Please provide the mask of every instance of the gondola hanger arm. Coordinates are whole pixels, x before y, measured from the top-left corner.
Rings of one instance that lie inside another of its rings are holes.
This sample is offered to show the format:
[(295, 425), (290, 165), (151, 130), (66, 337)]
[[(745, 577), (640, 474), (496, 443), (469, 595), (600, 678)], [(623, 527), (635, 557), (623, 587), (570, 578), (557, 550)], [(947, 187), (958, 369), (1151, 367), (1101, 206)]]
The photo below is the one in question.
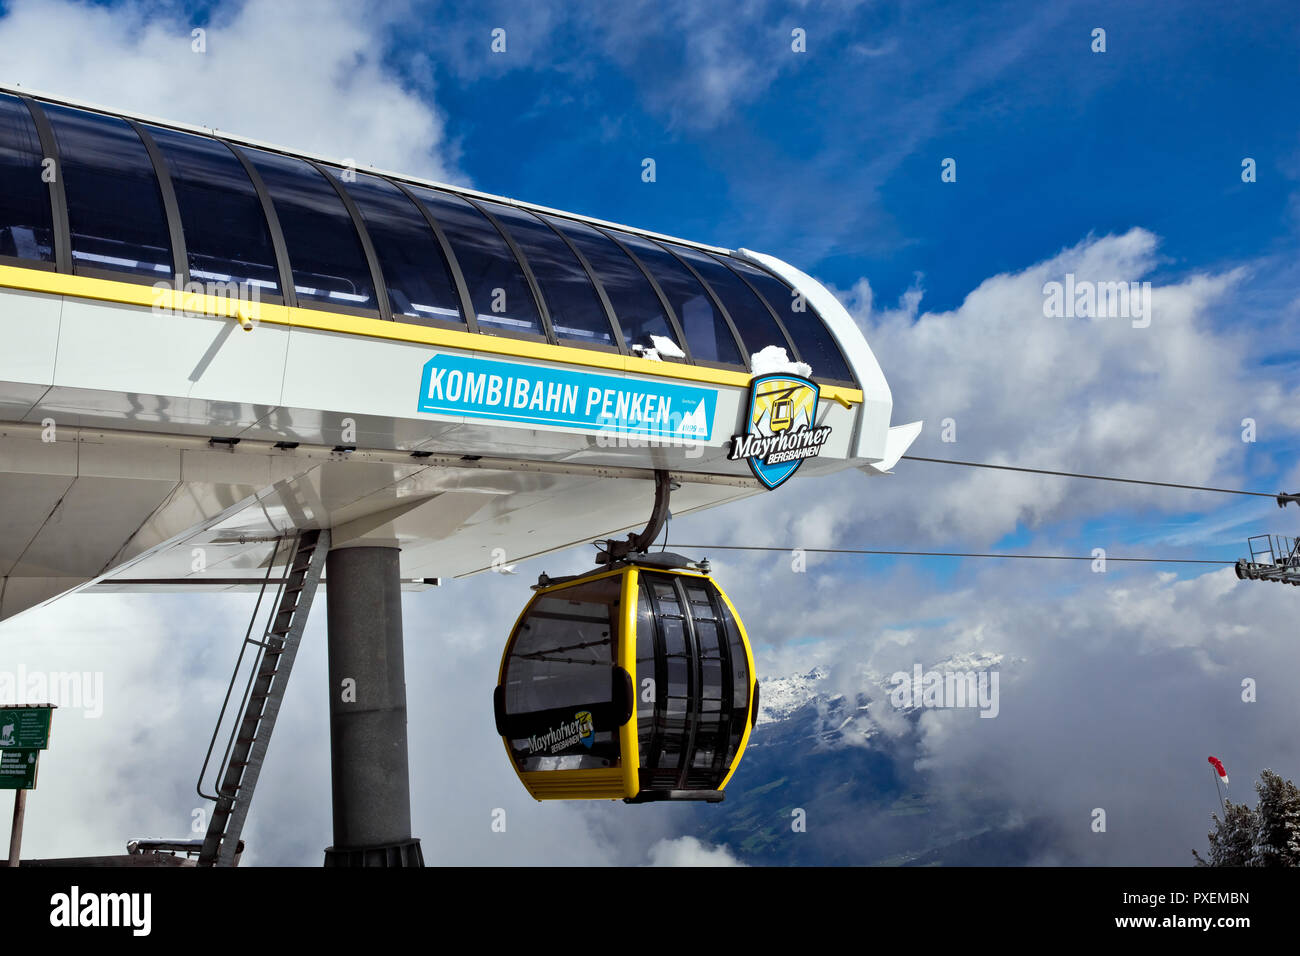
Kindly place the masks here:
[(672, 491), (680, 487), (680, 483), (673, 480), (667, 470), (655, 470), (655, 497), (652, 512), (646, 527), (639, 533), (629, 534), (626, 541), (609, 540), (604, 542), (605, 550), (597, 557), (601, 562), (609, 564), (624, 560), (630, 556), (646, 553), (662, 531), (670, 510), (670, 496)]

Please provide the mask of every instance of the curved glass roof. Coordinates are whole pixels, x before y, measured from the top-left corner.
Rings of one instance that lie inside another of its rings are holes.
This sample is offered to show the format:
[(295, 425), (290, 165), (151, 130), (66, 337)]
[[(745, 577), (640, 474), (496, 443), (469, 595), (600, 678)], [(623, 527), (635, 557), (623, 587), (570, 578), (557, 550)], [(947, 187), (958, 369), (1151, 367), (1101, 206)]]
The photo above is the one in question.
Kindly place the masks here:
[(318, 162), (275, 149), (0, 91), (0, 263), (144, 283), (218, 283), (252, 287), (261, 300), (402, 322), (634, 355), (651, 352), (662, 360), (748, 371), (754, 354), (771, 345), (810, 365), (816, 380), (853, 386), (853, 377), (840, 349), (818, 315), (784, 281), (758, 264), (723, 253), (549, 211)]

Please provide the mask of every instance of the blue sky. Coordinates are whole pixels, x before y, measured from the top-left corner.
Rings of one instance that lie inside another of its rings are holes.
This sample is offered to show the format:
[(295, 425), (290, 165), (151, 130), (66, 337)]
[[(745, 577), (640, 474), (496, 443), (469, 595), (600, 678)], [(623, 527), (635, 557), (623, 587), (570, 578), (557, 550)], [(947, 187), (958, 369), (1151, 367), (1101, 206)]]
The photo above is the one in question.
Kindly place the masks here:
[[(842, 288), (867, 275), (879, 299), (892, 303), (921, 277), (929, 308), (952, 308), (985, 276), (1016, 269), (1087, 236), (1144, 227), (1161, 236), (1162, 269), (1175, 272), (1275, 256), (1274, 268), (1292, 280), (1300, 222), (1300, 128), (1285, 118), (1300, 98), (1300, 23), (1289, 3), (1259, 3), (1248, 15), (1216, 3), (987, 3), (972, 9), (945, 3), (627, 4), (623, 16), (595, 16), (593, 5), (413, 2), (383, 4), (378, 31), (383, 69), (444, 118), (455, 172), (481, 189), (733, 247), (748, 244), (792, 259)], [(240, 5), (110, 2), (84, 4), (118, 15), (220, 29)], [(940, 184), (940, 162), (948, 156), (958, 160), (958, 182)], [(1242, 184), (1239, 163), (1248, 155), (1258, 162), (1258, 182)], [(641, 183), (641, 160), (649, 155), (659, 164), (656, 184)], [(807, 53), (791, 52), (791, 30), (805, 30)], [(1090, 50), (1095, 27), (1106, 29), (1106, 53)], [(489, 49), (496, 28), (506, 30), (506, 51)], [(31, 4), (0, 3), (2, 14)], [(1262, 276), (1261, 309), (1271, 284)]]
[[(917, 454), (1270, 491), (1300, 490), (1300, 69), (1300, 19), (1293, 4), (1141, 3), (501, 3), (148, 3), (18, 2), (0, 3), (0, 78), (44, 90), (420, 175), (689, 238), (775, 254), (834, 287), (864, 330), (895, 393), (895, 421), (926, 420)], [(787, 555), (725, 555), (714, 563), (752, 627), (767, 676), (823, 664), (890, 669), (982, 649), (1024, 662), (1007, 671), (1003, 717), (963, 729), (925, 724), (921, 750), (934, 765), (976, 773), (982, 754), (1006, 770), (986, 785), (1013, 805), (1068, 816), (1081, 798), (1129, 808), (1137, 830), (1101, 851), (1084, 824), (1066, 860), (1181, 862), (1204, 835), (1204, 750), (1211, 745), (1246, 779), (1266, 765), (1295, 777), (1300, 701), (1275, 684), (1255, 709), (1233, 704), (1240, 677), (1294, 673), (1294, 591), (1195, 567), (1111, 566), (1105, 574), (1056, 563), (811, 558), (807, 576), (793, 576)], [(1089, 552), (1237, 559), (1254, 532), (1297, 533), (1299, 513), (1274, 502), (903, 463), (891, 479), (853, 473), (672, 522), (673, 541), (790, 546)], [(534, 817), (538, 843), (506, 850), (473, 837), (482, 806), (519, 796), (508, 769), (494, 758), (465, 769), (464, 793), (442, 793), (426, 755), (447, 744), (421, 720), (481, 706), (515, 605), (500, 590), (543, 569), (532, 561), (507, 581), (477, 579), (406, 599), (417, 832), (464, 829), (464, 844), (439, 847), (450, 861), (625, 860), (645, 847), (594, 845), (579, 810)], [(107, 606), (142, 635), (129, 665), (105, 658), (110, 680), (170, 685), (174, 603), (141, 597), (74, 597), (55, 613), (68, 635), (67, 666), (94, 667), (95, 627)], [(324, 773), (315, 659), (286, 703), (284, 763), (267, 771), (266, 813), (286, 826), (259, 834), (286, 859), (316, 862), (320, 841), (307, 823), (294, 830), (298, 782)], [(1153, 283), (1152, 326), (1045, 319), (1041, 285), (1066, 273)], [(159, 745), (175, 795), (119, 812), (118, 827), (153, 833), (163, 810), (187, 820), (193, 738), (211, 718), (160, 690), (177, 725)], [(198, 684), (224, 687), (224, 635), (204, 624)], [(28, 666), (55, 667), (38, 625), (11, 638)], [(1100, 783), (1087, 767), (1101, 740), (1115, 773)], [(213, 621), (229, 611), (204, 597), (192, 619)], [(192, 27), (209, 30), (205, 55), (190, 53)], [(552, 559), (547, 569), (577, 569), (587, 552)], [(1078, 686), (1073, 674), (1103, 675), (1104, 692)], [(102, 840), (106, 820), (67, 836)], [(957, 160), (957, 182), (941, 182), (941, 161)], [(806, 30), (807, 53), (791, 51), (793, 29)], [(1241, 181), (1243, 158), (1256, 160), (1257, 182)], [(1064, 740), (1044, 733), (1055, 726), (1087, 728)], [(506, 29), (506, 53), (489, 49), (496, 27)], [(1246, 417), (1257, 421), (1258, 441), (1240, 440)], [(1091, 52), (1095, 27), (1106, 30), (1106, 53)], [(957, 442), (940, 440), (943, 419), (955, 420)], [(645, 157), (656, 160), (656, 182), (641, 181)]]
[[(667, 7), (643, 6), (636, 38), (610, 39), (589, 11), (565, 18), (520, 17), (490, 4), (416, 5), (417, 54), (410, 20), (393, 26), (392, 65), (434, 93), (460, 148), (460, 167), (483, 189), (732, 246), (750, 243), (797, 260), (841, 286), (869, 274), (879, 297), (892, 302), (923, 274), (929, 307), (951, 308), (985, 276), (1018, 268), (1091, 232), (1121, 232), (1139, 224), (1164, 237), (1165, 268), (1175, 271), (1295, 250), (1300, 213), (1292, 197), (1300, 186), (1300, 131), (1281, 118), (1300, 98), (1295, 59), (1300, 27), (1283, 4), (1254, 7), (1250, 16), (1218, 4), (982, 4), (970, 10), (950, 4), (740, 5), (753, 12), (709, 16), (718, 39), (693, 52), (683, 36), (696, 27)], [(702, 66), (734, 57), (753, 64), (710, 94), (682, 90)], [(660, 177), (652, 187), (639, 181), (640, 161), (654, 156)], [(1242, 184), (1239, 165), (1246, 155), (1258, 161), (1258, 182)], [(958, 183), (940, 184), (940, 162), (958, 159)], [(507, 30), (506, 53), (487, 52), (494, 27)], [(1106, 29), (1107, 52), (1091, 52), (1091, 30)], [(789, 49), (795, 27), (807, 31), (807, 53)]]

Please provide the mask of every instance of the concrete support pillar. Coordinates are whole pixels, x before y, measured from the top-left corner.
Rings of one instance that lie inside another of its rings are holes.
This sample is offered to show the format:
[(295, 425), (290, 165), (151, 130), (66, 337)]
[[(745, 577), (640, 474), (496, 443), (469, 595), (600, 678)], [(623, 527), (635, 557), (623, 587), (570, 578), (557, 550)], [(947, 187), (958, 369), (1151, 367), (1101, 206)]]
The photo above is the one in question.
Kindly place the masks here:
[(406, 699), (398, 548), (365, 546), (331, 550), (326, 565), (333, 819), (334, 845), (326, 850), (325, 866), (423, 866), (419, 841), (411, 836)]

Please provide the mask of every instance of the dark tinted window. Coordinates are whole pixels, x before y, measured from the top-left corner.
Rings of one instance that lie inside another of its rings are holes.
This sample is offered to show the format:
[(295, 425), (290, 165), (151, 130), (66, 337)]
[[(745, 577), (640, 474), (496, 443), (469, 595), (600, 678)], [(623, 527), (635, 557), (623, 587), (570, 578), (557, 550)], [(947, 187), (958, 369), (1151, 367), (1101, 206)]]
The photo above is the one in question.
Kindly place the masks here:
[(248, 148), (246, 154), (257, 169), (272, 199), (283, 234), (298, 299), (368, 309), (377, 309), (374, 286), (361, 243), (350, 215), (333, 186), (310, 164), (301, 160)]
[(230, 148), (216, 139), (148, 126), (148, 131), (162, 153), (175, 191), (183, 227), (191, 279), (203, 282), (232, 282), (250, 285), (269, 293), (279, 293), (279, 278), (274, 250), (263, 210), (249, 176)]
[(727, 264), (745, 277), (764, 297), (780, 317), (800, 353), (802, 360), (809, 365), (815, 378), (853, 381), (853, 377), (836, 343), (811, 306), (801, 299), (796, 299), (793, 290), (771, 274), (738, 260), (728, 258)]
[(653, 789), (715, 789), (721, 781), (736, 751), (748, 714), (748, 679), (744, 648), (719, 592), (707, 580), (640, 571), (641, 588), (637, 619), (638, 734), (642, 767), (641, 786)]
[(538, 598), (521, 623), (515, 636), (504, 677), (505, 703), (511, 751), (522, 771), (607, 767), (619, 764), (620, 745), (613, 693), (617, 627), (621, 590), (620, 575), (563, 589)]
[(559, 236), (535, 216), (525, 211), (493, 203), (484, 203), (510, 234), (525, 256), (543, 295), (557, 339), (611, 345), (614, 341), (607, 314), (582, 264)]
[[(727, 753), (733, 710), (730, 689), (724, 684), (731, 662), (731, 648), (719, 646), (719, 636), (722, 623), (719, 617), (720, 602), (709, 587), (683, 579), (693, 621), (700, 660), (700, 716), (695, 739), (695, 749), (690, 765), (692, 771), (717, 773), (722, 770)], [(689, 780), (688, 784), (697, 785), (712, 778), (702, 777), (698, 782)]]
[(727, 310), (741, 337), (746, 350), (750, 356), (769, 346), (776, 346), (785, 349), (789, 358), (793, 360), (786, 338), (764, 302), (733, 272), (710, 255), (700, 251), (674, 245), (672, 250), (690, 263), (709, 285)]
[(659, 299), (644, 274), (631, 259), (606, 236), (590, 226), (569, 220), (549, 218), (550, 222), (562, 231), (586, 257), (610, 301), (628, 346), (639, 345), (647, 348), (652, 347), (651, 335), (667, 338), (680, 349)]
[(18, 98), (0, 93), (0, 176), (5, 186), (0, 192), (0, 255), (40, 261), (54, 262), (54, 250), (51, 206), (48, 186), (42, 179), (42, 162), (44, 158), (35, 126), (27, 106)]
[(679, 767), (683, 758), (687, 735), (691, 725), (691, 655), (687, 637), (687, 623), (671, 578), (645, 575), (655, 610), (660, 634), (660, 647), (657, 655), (661, 664), (662, 683), (656, 686), (657, 709), (657, 753), (650, 753), (651, 766), (661, 770), (673, 770)]
[(734, 338), (723, 317), (694, 276), (670, 253), (656, 243), (636, 236), (620, 234), (619, 238), (628, 246), (654, 276), (676, 313), (694, 360), (739, 365), (743, 364)]
[(497, 229), (470, 203), (459, 197), (416, 186), (413, 191), (439, 224), (452, 248), (466, 282), (480, 331), (493, 333), (508, 332), (543, 334), (540, 317), (530, 288), (517, 260)]
[(360, 210), (378, 258), (394, 316), (417, 324), (429, 320), (463, 323), (457, 292), (437, 238), (418, 209), (397, 187), (379, 178), (357, 173), (355, 181), (343, 184)]
[(54, 105), (44, 105), (59, 146), (59, 173), (64, 183), (72, 241), (74, 267), (116, 271), (165, 279), (174, 276), (169, 234), (161, 196), (150, 157), (135, 131), (122, 119)]
[(649, 767), (649, 753), (656, 727), (655, 722), (660, 675), (657, 666), (656, 627), (644, 577), (639, 586), (640, 592), (637, 613), (635, 688), (639, 750), (639, 762), (641, 767)]

